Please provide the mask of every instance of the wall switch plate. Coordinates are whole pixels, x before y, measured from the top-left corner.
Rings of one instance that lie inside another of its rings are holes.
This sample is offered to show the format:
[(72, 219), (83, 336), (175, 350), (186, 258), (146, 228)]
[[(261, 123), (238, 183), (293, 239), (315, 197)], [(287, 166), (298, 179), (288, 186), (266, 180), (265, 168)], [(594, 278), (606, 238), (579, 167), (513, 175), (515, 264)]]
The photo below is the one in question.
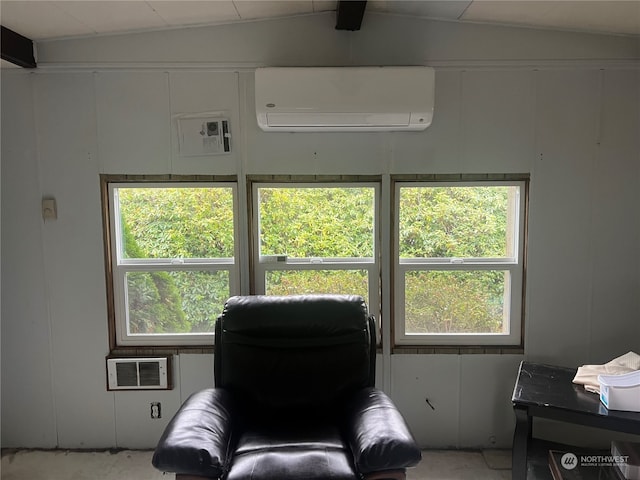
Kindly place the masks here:
[(44, 220), (53, 220), (57, 219), (57, 211), (56, 200), (52, 198), (43, 198), (42, 203), (42, 216)]

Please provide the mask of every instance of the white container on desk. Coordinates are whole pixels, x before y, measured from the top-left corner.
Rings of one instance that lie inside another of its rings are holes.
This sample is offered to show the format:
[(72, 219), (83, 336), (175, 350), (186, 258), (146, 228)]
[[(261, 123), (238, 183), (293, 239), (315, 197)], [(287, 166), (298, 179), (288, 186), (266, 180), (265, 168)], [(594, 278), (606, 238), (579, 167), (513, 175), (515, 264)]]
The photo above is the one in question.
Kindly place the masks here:
[(618, 410), (640, 412), (640, 370), (618, 375), (598, 375), (598, 379), (600, 386), (600, 400), (607, 409), (612, 410)]

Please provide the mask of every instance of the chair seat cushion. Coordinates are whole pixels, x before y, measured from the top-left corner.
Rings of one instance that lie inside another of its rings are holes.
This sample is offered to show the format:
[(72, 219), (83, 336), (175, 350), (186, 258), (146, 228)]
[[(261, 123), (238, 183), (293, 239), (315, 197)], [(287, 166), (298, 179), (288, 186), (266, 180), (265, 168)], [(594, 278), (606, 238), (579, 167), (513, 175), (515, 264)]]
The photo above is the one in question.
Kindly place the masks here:
[(285, 478), (316, 480), (354, 480), (358, 478), (355, 472), (350, 451), (343, 440), (337, 427), (333, 425), (300, 426), (290, 425), (274, 425), (248, 429), (240, 436), (228, 476), (227, 480), (281, 480)]

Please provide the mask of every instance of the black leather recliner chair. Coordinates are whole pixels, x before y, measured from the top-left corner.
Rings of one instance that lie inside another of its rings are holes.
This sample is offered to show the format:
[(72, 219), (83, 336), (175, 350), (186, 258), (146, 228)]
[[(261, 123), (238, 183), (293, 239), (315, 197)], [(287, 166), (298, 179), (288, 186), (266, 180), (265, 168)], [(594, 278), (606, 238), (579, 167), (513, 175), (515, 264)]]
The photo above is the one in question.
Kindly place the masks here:
[(421, 454), (403, 418), (387, 395), (374, 388), (376, 344), (375, 324), (361, 296), (310, 295), (281, 297), (265, 296), (230, 297), (216, 323), (214, 359), (215, 388), (201, 391), (188, 398), (166, 428), (154, 453), (152, 464), (161, 471), (176, 472), (176, 480), (211, 478), (227, 480), (306, 480), (404, 479), (406, 468), (418, 464)]

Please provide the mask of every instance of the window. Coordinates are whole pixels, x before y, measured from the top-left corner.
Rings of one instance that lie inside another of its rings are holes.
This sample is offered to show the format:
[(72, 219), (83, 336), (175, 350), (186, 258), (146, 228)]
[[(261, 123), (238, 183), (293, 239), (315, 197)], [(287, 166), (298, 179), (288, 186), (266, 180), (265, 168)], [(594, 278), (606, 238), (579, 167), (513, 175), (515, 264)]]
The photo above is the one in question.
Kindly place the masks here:
[(212, 345), (215, 320), (229, 296), (238, 293), (238, 278), (236, 230), (236, 183), (174, 182), (145, 183), (118, 182), (103, 178), (103, 190), (108, 196), (108, 219), (110, 266), (108, 275), (112, 288), (113, 305), (112, 312), (116, 345)]
[(381, 331), (392, 334), (386, 345), (393, 347), (458, 347), (475, 351), (475, 347), (521, 347), (524, 299), (526, 210), (529, 175), (502, 175), (500, 180), (489, 180), (487, 175), (467, 175), (464, 181), (452, 181), (452, 176), (397, 175), (393, 176), (288, 177), (256, 176), (247, 178), (246, 195), (239, 195), (236, 176), (129, 176), (101, 175), (110, 341), (111, 350), (123, 351), (143, 347), (163, 352), (168, 349), (213, 349), (215, 321), (229, 296), (241, 294), (287, 295), (336, 292), (361, 295), (378, 320)]
[(517, 345), (521, 343), (523, 283), (523, 264), (526, 182), (403, 182), (399, 181), (394, 184), (396, 204), (394, 286), (395, 343), (399, 345)]
[(302, 183), (280, 184), (255, 181), (252, 186), (254, 217), (254, 241), (255, 291), (260, 294), (281, 295), (308, 293), (341, 293), (361, 295), (368, 303), (371, 310), (379, 304), (379, 265), (377, 249), (378, 183)]

